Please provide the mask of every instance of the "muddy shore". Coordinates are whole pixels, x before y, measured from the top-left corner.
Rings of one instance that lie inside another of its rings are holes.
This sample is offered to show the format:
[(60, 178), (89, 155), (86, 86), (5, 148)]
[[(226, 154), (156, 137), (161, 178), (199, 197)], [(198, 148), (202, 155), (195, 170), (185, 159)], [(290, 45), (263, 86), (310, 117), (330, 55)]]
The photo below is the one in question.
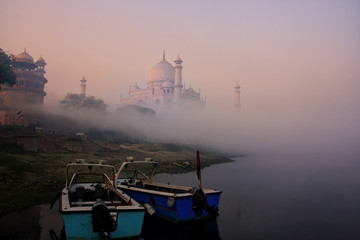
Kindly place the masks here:
[[(63, 187), (65, 179), (65, 170), (66, 164), (79, 158), (84, 159), (88, 162), (96, 163), (100, 160), (107, 160), (117, 168), (119, 167), (126, 158), (131, 156), (136, 160), (142, 160), (149, 157), (160, 163), (157, 173), (181, 173), (195, 170), (196, 158), (196, 148), (191, 146), (180, 144), (158, 143), (133, 143), (99, 142), (91, 141), (91, 147), (84, 151), (75, 151), (67, 149), (60, 145), (58, 147), (47, 150), (28, 151), (16, 144), (2, 141), (0, 145), (0, 190), (2, 193), (0, 196), (0, 215), (5, 214), (41, 204), (51, 202), (57, 191)], [(232, 161), (224, 155), (200, 148), (202, 168), (214, 164)]]

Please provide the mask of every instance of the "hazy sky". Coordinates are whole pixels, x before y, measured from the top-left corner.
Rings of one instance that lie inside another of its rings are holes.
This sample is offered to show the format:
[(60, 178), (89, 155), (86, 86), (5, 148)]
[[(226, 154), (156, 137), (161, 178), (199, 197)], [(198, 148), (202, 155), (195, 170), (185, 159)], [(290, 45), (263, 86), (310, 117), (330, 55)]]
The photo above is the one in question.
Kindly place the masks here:
[(46, 76), (49, 82), (46, 86), (47, 95), (45, 101), (50, 104), (61, 98), (68, 92), (79, 92), (79, 81), (84, 74), (88, 81), (88, 94), (102, 98), (113, 107), (117, 107), (121, 91), (126, 97), (130, 84), (136, 83), (145, 88), (147, 72), (162, 58), (162, 49), (166, 51), (167, 60), (172, 63), (178, 53), (183, 60), (183, 81), (195, 89), (201, 88), (202, 96), (207, 96), (209, 104), (219, 103), (226, 105), (233, 105), (233, 87), (237, 81), (241, 87), (243, 107), (254, 104), (258, 107), (265, 107), (270, 104), (326, 104), (331, 108), (335, 105), (349, 103), (344, 98), (354, 97), (359, 90), (360, 62), (360, 1), (329, 1), (177, 1), (38, 1), (0, 0), (0, 47), (7, 51), (16, 55), (25, 49), (36, 59), (42, 54), (47, 63)]
[[(41, 54), (47, 63), (47, 77), (45, 105), (55, 104), (69, 92), (80, 92), (80, 80), (84, 74), (88, 82), (87, 93), (104, 99), (111, 110), (119, 107), (120, 93), (127, 97), (129, 86), (137, 83), (142, 87), (146, 86), (147, 73), (162, 57), (162, 50), (166, 51), (166, 59), (172, 63), (178, 53), (183, 60), (183, 82), (197, 90), (201, 87), (201, 95), (207, 97), (209, 109), (213, 106), (223, 109), (231, 107), (234, 102), (234, 86), (237, 81), (241, 87), (242, 113), (251, 112), (247, 115), (254, 131), (261, 129), (260, 125), (275, 129), (307, 129), (324, 128), (325, 135), (318, 134), (319, 139), (323, 137), (332, 138), (345, 129), (349, 132), (359, 127), (360, 117), (360, 1), (356, 0), (311, 0), (287, 1), (283, 0), (215, 1), (121, 1), (54, 1), (0, 0), (0, 47), (15, 55), (26, 49), (36, 60)], [(338, 132), (329, 135), (329, 129), (337, 129)], [(218, 117), (226, 113), (214, 112)], [(285, 124), (277, 123), (286, 118)]]

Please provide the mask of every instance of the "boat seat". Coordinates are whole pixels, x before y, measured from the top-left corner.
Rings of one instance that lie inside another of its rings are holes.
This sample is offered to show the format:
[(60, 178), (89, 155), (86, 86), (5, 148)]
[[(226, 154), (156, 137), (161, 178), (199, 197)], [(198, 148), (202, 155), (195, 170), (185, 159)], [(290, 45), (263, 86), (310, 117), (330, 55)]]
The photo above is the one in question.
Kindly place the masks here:
[(78, 187), (77, 187), (75, 191), (75, 195), (77, 199), (81, 199), (85, 198), (86, 194), (86, 191), (84, 187), (82, 186)]
[(136, 182), (135, 187), (139, 188), (143, 188), (144, 186), (142, 182)]
[(102, 199), (105, 195), (105, 188), (103, 187), (97, 187), (95, 188), (94, 197), (96, 199), (100, 198)]

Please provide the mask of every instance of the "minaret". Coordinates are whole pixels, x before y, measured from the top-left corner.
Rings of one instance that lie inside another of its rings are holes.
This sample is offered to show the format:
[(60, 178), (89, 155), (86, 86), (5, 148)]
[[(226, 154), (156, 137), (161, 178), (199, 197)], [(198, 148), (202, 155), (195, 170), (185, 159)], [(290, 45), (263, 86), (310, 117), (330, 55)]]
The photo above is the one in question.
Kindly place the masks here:
[(174, 98), (175, 102), (180, 102), (182, 97), (182, 91), (183, 87), (182, 82), (182, 65), (181, 65), (183, 61), (181, 59), (178, 54), (178, 57), (174, 60), (175, 64), (175, 74), (174, 91)]
[(37, 72), (41, 72), (42, 74), (46, 73), (45, 69), (44, 69), (47, 64), (44, 59), (43, 60), (42, 53), (41, 55), (38, 60), (37, 60), (35, 64), (36, 64), (37, 68), (36, 70)]
[(235, 105), (236, 107), (240, 107), (240, 88), (238, 83), (237, 82), (234, 88), (235, 88)]
[(86, 94), (86, 85), (87, 87), (86, 83), (87, 81), (84, 76), (83, 77), (80, 81), (81, 82), (80, 87), (80, 95), (84, 96), (85, 98)]

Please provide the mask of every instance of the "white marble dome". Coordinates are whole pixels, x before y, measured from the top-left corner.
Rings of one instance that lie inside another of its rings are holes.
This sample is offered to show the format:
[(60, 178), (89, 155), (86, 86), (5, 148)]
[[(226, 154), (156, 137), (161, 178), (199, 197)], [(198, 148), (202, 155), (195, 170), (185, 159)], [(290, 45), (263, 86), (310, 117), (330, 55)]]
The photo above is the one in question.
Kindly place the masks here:
[(162, 81), (170, 81), (174, 82), (175, 78), (175, 69), (169, 62), (168, 63), (164, 57), (163, 60), (155, 65), (148, 73), (147, 79), (147, 83)]

